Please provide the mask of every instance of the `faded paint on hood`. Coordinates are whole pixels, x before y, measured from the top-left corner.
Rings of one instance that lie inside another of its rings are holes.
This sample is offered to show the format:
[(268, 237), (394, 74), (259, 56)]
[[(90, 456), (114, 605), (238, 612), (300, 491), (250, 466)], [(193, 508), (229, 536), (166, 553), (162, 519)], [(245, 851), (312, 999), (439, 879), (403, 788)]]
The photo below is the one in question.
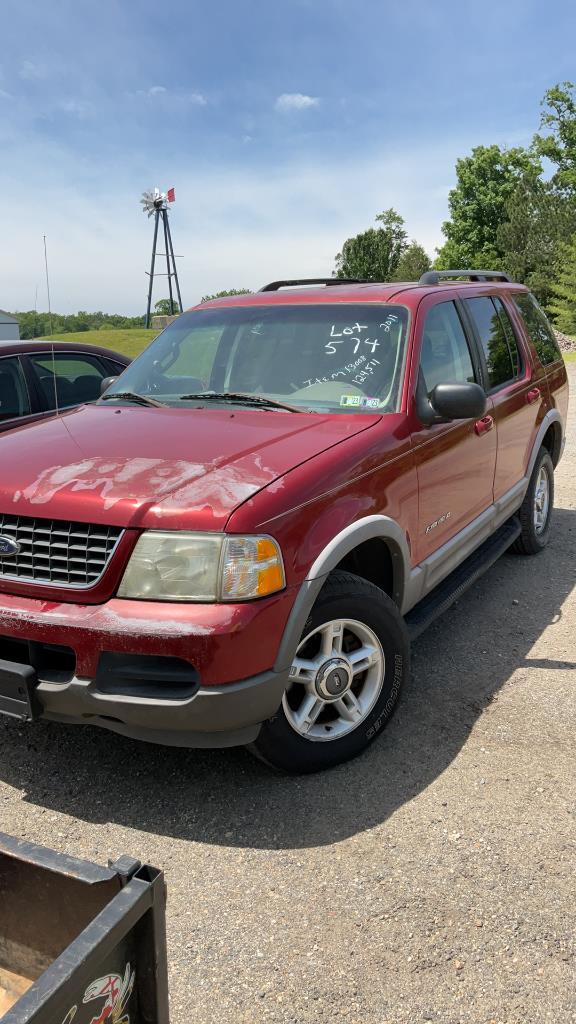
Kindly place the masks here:
[(221, 530), (234, 509), (295, 466), (373, 425), (381, 417), (360, 414), (327, 416), (242, 409), (153, 409), (134, 407), (84, 406), (48, 420), (14, 429), (0, 438), (0, 512), (45, 518), (75, 520), (127, 527)]

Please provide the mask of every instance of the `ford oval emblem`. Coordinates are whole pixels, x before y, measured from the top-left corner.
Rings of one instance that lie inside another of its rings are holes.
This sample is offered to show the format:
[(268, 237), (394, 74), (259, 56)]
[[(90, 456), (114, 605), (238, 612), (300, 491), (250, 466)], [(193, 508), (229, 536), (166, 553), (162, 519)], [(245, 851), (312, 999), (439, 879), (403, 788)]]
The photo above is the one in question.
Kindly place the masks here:
[(3, 535), (0, 535), (0, 558), (8, 558), (15, 557), (20, 552), (21, 548), (20, 544), (11, 537)]

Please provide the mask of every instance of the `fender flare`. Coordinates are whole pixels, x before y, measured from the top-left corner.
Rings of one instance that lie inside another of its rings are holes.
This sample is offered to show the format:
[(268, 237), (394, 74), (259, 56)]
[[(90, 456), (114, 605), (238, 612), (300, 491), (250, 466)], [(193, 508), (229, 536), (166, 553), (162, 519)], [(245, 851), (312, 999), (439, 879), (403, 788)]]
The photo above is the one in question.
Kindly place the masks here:
[(282, 637), (274, 667), (275, 672), (284, 671), (290, 667), (306, 621), (328, 574), (355, 548), (367, 540), (380, 539), (386, 543), (391, 554), (394, 576), (393, 598), (400, 608), (402, 604), (404, 591), (411, 570), (409, 546), (405, 533), (396, 521), (386, 515), (371, 515), (355, 521), (335, 536), (316, 558), (298, 592)]
[(541, 424), (532, 449), (526, 472), (526, 479), (528, 484), (531, 477), (535, 462), (543, 441), (545, 435), (552, 424), (558, 423), (560, 427), (561, 439), (558, 461), (562, 454), (565, 440), (565, 432), (563, 422), (560, 414), (557, 409), (553, 408), (547, 412)]

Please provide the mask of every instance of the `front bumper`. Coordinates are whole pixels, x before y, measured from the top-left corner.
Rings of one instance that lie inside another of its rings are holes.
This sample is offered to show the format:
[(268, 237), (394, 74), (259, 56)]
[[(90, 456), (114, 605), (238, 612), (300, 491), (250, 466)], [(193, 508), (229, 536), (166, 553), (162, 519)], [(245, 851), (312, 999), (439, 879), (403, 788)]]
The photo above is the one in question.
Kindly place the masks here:
[[(277, 711), (287, 684), (288, 674), (271, 670), (294, 596), (287, 591), (262, 601), (236, 605), (174, 605), (115, 600), (100, 606), (58, 604), (0, 594), (0, 658), (6, 663), (28, 664), (34, 670), (33, 689), (35, 716), (71, 724), (92, 724), (135, 738), (165, 744), (188, 747), (232, 746), (253, 741), (262, 723)], [(39, 662), (47, 650), (48, 661), (63, 650), (68, 663), (46, 671)], [(177, 692), (172, 665), (184, 666), (185, 685)], [(156, 678), (155, 666), (163, 661), (170, 664), (165, 688), (161, 671)], [(112, 666), (119, 662), (133, 670), (115, 672)], [(0, 659), (0, 697), (2, 688), (2, 663)], [(153, 666), (152, 672), (145, 672), (147, 662)]]
[(42, 708), (41, 717), (69, 724), (88, 724), (102, 727), (129, 737), (159, 744), (186, 747), (225, 747), (246, 744), (256, 739), (262, 723), (278, 711), (289, 676), (270, 671), (255, 677), (221, 687), (200, 688), (188, 701), (173, 701), (100, 693), (94, 681), (75, 678), (65, 685), (40, 682), (34, 692)]

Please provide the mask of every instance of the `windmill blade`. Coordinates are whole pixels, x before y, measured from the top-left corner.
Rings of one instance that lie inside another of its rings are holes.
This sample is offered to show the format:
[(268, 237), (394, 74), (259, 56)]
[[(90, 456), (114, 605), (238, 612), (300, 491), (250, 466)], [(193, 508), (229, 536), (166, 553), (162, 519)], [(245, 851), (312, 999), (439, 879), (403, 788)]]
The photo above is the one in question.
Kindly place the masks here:
[(142, 197), (140, 202), (143, 207), (143, 212), (146, 212), (149, 218), (154, 215), (157, 211), (165, 208), (167, 201), (166, 193), (160, 191), (158, 187), (142, 192)]

